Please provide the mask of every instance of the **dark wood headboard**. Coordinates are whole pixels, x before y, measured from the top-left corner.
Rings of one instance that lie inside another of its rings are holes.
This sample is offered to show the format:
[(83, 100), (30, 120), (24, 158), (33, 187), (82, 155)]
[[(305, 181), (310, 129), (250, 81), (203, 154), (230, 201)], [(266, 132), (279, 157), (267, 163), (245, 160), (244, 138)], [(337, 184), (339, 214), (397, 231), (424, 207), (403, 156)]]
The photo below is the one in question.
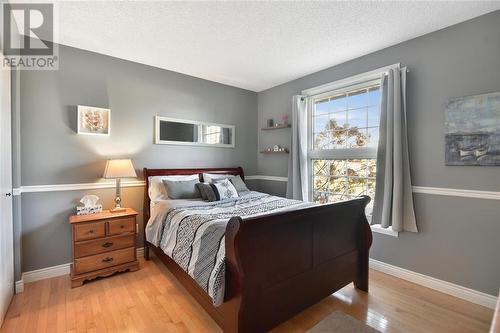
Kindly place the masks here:
[(189, 169), (151, 169), (143, 168), (143, 174), (146, 184), (144, 194), (144, 198), (143, 215), (144, 219), (143, 224), (143, 228), (145, 228), (150, 216), (150, 208), (149, 187), (149, 176), (186, 175), (198, 174), (200, 181), (203, 181), (202, 173), (215, 173), (224, 174), (239, 175), (244, 181), (244, 173), (242, 167), (238, 167), (234, 168), (211, 168)]

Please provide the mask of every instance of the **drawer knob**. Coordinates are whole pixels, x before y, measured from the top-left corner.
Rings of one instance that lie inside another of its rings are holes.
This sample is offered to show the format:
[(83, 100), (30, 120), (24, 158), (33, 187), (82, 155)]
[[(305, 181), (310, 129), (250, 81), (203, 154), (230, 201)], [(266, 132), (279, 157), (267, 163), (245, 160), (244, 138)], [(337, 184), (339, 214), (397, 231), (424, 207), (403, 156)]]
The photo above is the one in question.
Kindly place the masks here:
[(122, 230), (125, 226), (124, 225), (120, 225), (120, 227)]
[(107, 242), (103, 244), (102, 243), (102, 247), (107, 248), (112, 246), (113, 244), (113, 242)]
[(87, 232), (90, 234), (94, 233), (94, 231), (95, 230), (91, 229)]
[(102, 262), (109, 263), (113, 261), (113, 258), (111, 257), (106, 257), (106, 258), (102, 260)]

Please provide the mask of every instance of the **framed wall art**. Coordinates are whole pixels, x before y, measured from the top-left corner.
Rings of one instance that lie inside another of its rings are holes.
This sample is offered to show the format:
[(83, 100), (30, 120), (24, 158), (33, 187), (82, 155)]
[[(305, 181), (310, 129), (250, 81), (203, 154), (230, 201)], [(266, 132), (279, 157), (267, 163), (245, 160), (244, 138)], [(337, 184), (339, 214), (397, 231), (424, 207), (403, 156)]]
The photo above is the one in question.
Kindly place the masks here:
[(445, 161), (446, 165), (470, 166), (500, 166), (500, 92), (457, 98), (449, 100), (446, 106), (445, 113)]
[(89, 135), (99, 135), (110, 136), (110, 116), (111, 110), (109, 109), (78, 105), (77, 110), (78, 115), (77, 132), (78, 134)]

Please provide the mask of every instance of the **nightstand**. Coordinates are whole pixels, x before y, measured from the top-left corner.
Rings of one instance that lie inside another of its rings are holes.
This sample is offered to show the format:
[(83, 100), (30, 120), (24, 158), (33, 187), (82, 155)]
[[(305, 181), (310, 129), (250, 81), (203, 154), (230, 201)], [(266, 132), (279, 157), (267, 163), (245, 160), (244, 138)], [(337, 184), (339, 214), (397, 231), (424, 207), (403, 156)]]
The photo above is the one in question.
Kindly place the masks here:
[(107, 276), (119, 272), (128, 270), (133, 271), (140, 269), (136, 254), (136, 217), (138, 213), (132, 209), (128, 208), (124, 212), (112, 213), (108, 211), (90, 215), (70, 215), (69, 222), (72, 226), (73, 262), (71, 266), (71, 287), (81, 286), (84, 281)]

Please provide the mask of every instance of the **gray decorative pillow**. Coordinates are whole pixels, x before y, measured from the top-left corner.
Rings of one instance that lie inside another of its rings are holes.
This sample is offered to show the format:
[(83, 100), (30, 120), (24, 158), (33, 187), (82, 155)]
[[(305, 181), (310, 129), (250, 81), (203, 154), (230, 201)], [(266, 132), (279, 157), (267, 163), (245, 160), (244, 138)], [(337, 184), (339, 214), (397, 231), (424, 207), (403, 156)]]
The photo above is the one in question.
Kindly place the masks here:
[(208, 200), (207, 194), (203, 185), (207, 185), (202, 183), (198, 183), (195, 185), (198, 190), (200, 193), (202, 200)]
[(191, 180), (164, 180), (162, 181), (166, 189), (167, 193), (169, 199), (193, 199), (201, 197), (200, 192), (197, 190), (196, 185), (199, 181), (196, 179)]
[(249, 190), (244, 182), (239, 175), (236, 176), (229, 179), (230, 181), (234, 186), (239, 195), (244, 192), (248, 192)]
[(210, 202), (217, 201), (219, 200), (216, 195), (213, 189), (210, 185), (211, 184), (201, 183), (196, 184), (196, 185), (200, 192), (203, 200), (209, 201)]

